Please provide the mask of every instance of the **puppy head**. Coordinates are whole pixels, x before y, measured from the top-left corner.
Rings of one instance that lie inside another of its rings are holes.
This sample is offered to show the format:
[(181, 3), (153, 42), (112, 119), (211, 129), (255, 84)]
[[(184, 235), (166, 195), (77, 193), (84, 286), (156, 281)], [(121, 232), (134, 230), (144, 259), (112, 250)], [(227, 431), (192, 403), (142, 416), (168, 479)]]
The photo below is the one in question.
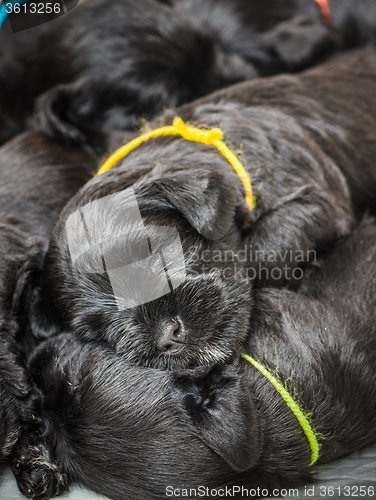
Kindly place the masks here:
[[(204, 170), (186, 169), (136, 183), (131, 189), (121, 190), (123, 177), (114, 175), (107, 184), (96, 180), (79, 194), (63, 214), (55, 232), (47, 261), (51, 291), (56, 307), (67, 320), (69, 327), (83, 337), (105, 339), (120, 354), (130, 361), (155, 367), (176, 369), (215, 362), (223, 362), (237, 352), (247, 333), (250, 304), (250, 287), (234, 249), (226, 256), (224, 250), (240, 248), (240, 234), (234, 222), (235, 198), (221, 174)], [(91, 190), (92, 186), (100, 191), (95, 193)]]
[[(237, 484), (258, 482), (252, 470), (259, 458), (258, 428), (252, 399), (237, 370), (232, 367), (212, 368), (178, 374), (130, 365), (106, 349), (92, 343), (82, 344), (69, 335), (60, 335), (41, 344), (34, 354), (30, 364), (30, 369), (39, 388), (45, 396), (44, 407), (47, 424), (46, 441), (51, 443), (58, 467), (73, 481), (77, 481), (98, 492), (115, 499), (133, 498), (137, 490), (137, 497), (147, 500), (162, 498), (168, 485), (189, 487), (201, 484), (210, 487)], [(244, 471), (248, 474), (239, 477), (238, 471)]]

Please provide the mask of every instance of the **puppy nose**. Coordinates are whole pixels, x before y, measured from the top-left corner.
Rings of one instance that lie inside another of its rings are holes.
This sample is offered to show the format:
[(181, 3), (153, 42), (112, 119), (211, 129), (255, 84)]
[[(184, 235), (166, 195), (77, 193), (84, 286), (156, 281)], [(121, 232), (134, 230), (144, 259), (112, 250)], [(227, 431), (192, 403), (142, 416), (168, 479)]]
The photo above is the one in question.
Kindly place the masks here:
[(160, 335), (157, 341), (157, 346), (160, 351), (165, 352), (176, 352), (181, 349), (186, 340), (186, 333), (182, 324), (178, 319), (172, 319), (165, 322), (162, 327)]

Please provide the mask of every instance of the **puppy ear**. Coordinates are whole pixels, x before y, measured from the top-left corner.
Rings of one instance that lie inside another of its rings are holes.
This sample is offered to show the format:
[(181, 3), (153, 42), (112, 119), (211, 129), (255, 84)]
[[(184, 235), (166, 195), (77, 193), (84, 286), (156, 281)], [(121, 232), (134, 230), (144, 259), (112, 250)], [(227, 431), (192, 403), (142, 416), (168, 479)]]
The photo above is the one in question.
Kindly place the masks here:
[(236, 201), (235, 194), (229, 185), (227, 178), (219, 172), (200, 169), (190, 170), (186, 172), (181, 172), (156, 180), (154, 184), (174, 208), (180, 212), (196, 231), (209, 240), (214, 240), (219, 239), (227, 233), (234, 221)]
[(174, 375), (173, 390), (173, 397), (179, 400), (190, 419), (200, 439), (219, 455), (236, 471), (244, 471), (255, 465), (260, 455), (260, 440), (255, 409), (248, 386), (243, 378), (235, 367), (217, 365), (202, 374), (203, 368)]
[(310, 16), (300, 15), (285, 22), (279, 24), (264, 35), (264, 41), (287, 67), (290, 70), (297, 70), (310, 64), (321, 55), (335, 48), (335, 38), (328, 28), (315, 22)]
[(15, 311), (19, 310), (22, 306), (22, 301), (26, 293), (29, 293), (36, 273), (40, 272), (43, 264), (43, 260), (47, 250), (48, 245), (48, 241), (41, 237), (33, 237), (35, 236), (27, 238), (26, 245), (28, 246), (27, 251), (23, 257), (23, 265), (18, 269), (16, 285), (13, 295), (12, 308)]

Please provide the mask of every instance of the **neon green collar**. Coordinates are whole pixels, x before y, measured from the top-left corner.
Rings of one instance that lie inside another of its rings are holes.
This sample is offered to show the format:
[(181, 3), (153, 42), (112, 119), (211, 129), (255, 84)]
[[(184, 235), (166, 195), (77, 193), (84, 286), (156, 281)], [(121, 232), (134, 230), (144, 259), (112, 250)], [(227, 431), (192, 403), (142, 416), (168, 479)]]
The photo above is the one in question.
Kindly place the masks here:
[(319, 457), (319, 451), (320, 447), (316, 435), (311, 426), (307, 418), (300, 407), (285, 388), (266, 368), (251, 357), (241, 352), (241, 356), (250, 363), (266, 377), (272, 384), (284, 400), (299, 422), (308, 440), (311, 450), (311, 461), (309, 467), (315, 464)]

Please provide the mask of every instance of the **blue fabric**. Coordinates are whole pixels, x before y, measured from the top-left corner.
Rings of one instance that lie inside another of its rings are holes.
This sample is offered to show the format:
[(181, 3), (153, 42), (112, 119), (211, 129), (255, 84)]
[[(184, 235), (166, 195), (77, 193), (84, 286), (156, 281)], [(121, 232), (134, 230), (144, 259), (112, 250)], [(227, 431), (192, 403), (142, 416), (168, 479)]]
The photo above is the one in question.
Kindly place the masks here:
[(5, 0), (5, 2), (0, 8), (0, 29), (1, 29), (8, 15), (6, 7), (7, 4), (12, 4), (13, 7), (16, 4), (20, 4), (20, 5), (25, 3), (30, 0)]

